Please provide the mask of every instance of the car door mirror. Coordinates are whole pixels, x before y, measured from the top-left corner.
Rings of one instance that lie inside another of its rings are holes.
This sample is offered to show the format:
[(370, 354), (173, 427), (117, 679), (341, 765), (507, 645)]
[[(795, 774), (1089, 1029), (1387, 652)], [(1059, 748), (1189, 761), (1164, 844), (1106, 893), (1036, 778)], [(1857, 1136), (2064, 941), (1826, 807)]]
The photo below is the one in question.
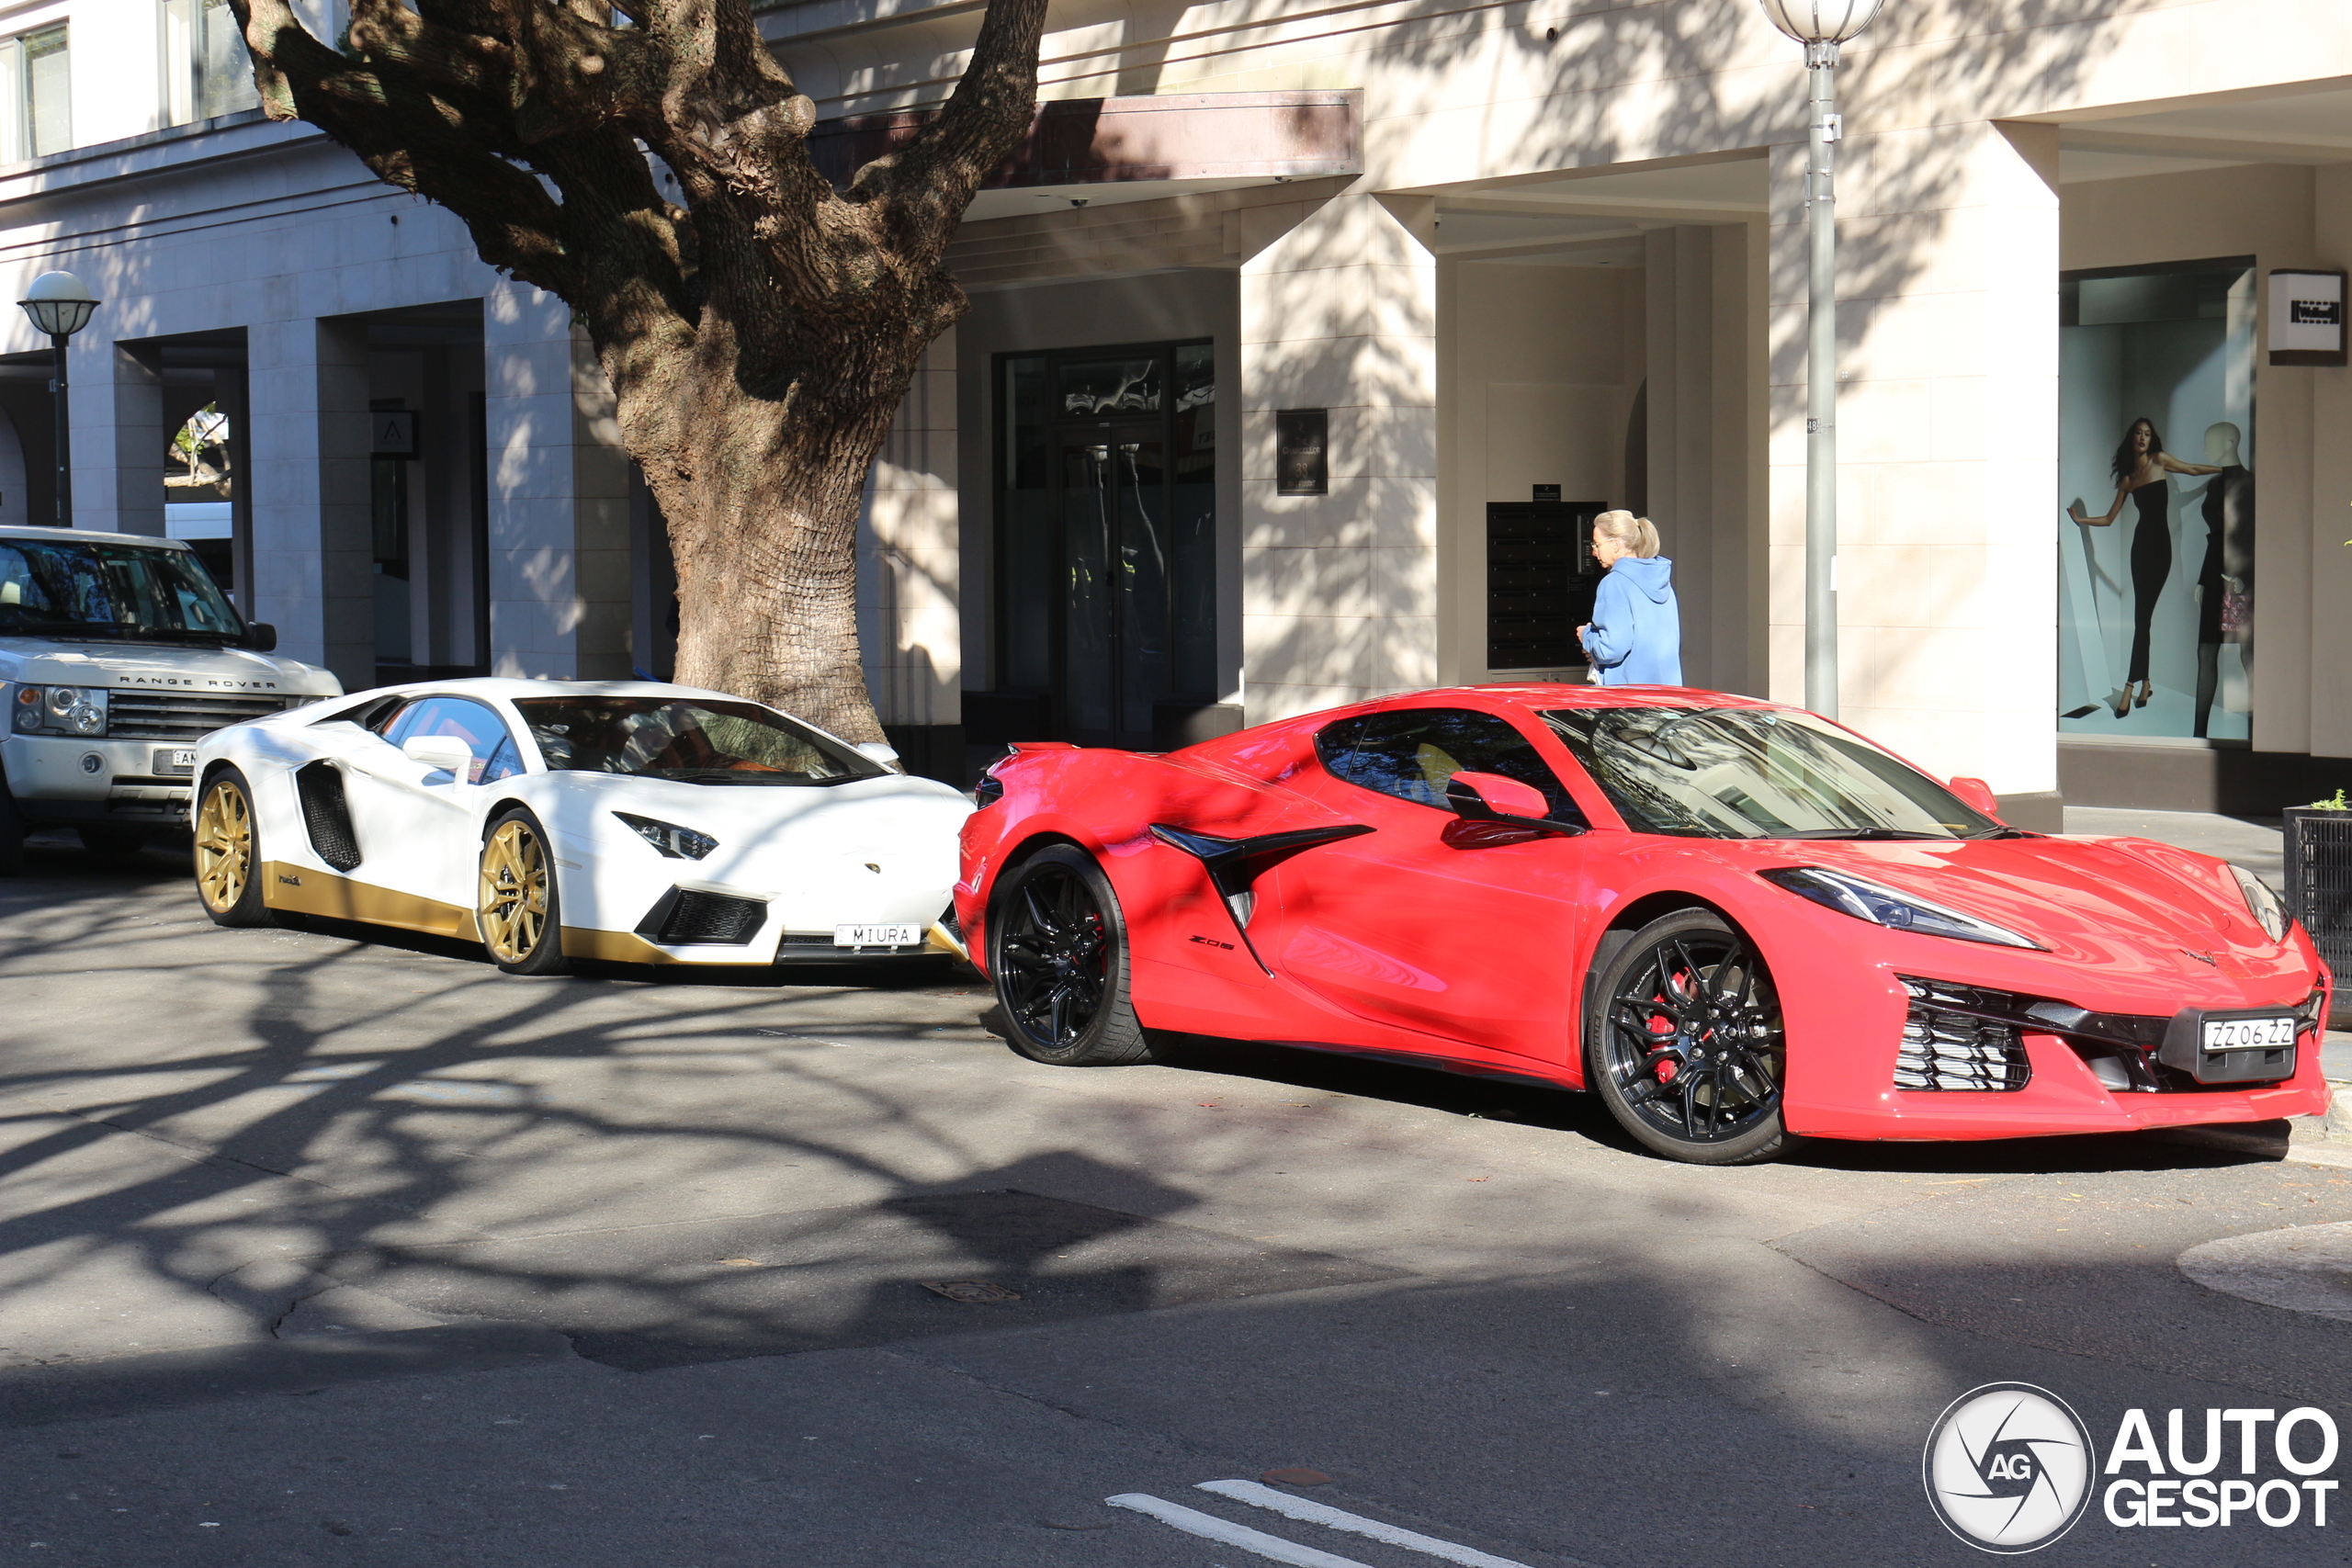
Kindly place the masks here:
[(1584, 830), (1579, 826), (1550, 819), (1548, 801), (1539, 790), (1520, 781), (1498, 774), (1465, 772), (1453, 773), (1445, 785), (1445, 799), (1459, 819), (1447, 825), (1441, 837), (1448, 846), (1459, 849), (1493, 847), (1544, 837), (1575, 835)]
[(1969, 777), (1956, 777), (1950, 781), (1949, 787), (1951, 793), (1967, 807), (2000, 821), (1997, 798), (1984, 780)]
[(404, 740), (401, 749), (404, 756), (412, 761), (432, 770), (451, 772), (462, 778), (469, 772), (472, 760), (471, 749), (466, 741), (455, 736), (415, 736)]
[(247, 622), (242, 646), (250, 650), (262, 653), (274, 652), (277, 643), (277, 632), (273, 624), (260, 622)]
[(1501, 818), (1541, 819), (1548, 816), (1548, 804), (1540, 791), (1523, 783), (1498, 774), (1464, 772), (1453, 774), (1445, 787), (1446, 800), (1457, 815), (1466, 819), (1491, 819)]
[(854, 749), (869, 759), (888, 767), (897, 768), (900, 761), (899, 755), (893, 747), (886, 742), (869, 742), (856, 743)]

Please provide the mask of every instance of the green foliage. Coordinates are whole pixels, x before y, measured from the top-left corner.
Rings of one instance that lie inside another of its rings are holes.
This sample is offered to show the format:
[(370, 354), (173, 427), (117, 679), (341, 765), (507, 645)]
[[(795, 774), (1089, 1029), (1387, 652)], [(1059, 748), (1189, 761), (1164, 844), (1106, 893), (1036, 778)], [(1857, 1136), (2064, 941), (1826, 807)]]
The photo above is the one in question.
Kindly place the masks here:
[(2310, 809), (2338, 811), (2352, 810), (2352, 801), (2347, 801), (2346, 790), (2340, 787), (2332, 798), (2311, 802)]

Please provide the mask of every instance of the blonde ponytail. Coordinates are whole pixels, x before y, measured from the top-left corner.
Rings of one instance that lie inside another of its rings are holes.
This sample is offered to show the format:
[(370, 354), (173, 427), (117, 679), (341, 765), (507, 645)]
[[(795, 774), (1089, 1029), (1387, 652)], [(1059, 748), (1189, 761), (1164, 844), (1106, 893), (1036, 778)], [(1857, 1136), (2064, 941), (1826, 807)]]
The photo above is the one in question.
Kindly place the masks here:
[(1655, 525), (1648, 518), (1636, 516), (1629, 511), (1614, 510), (1600, 513), (1593, 523), (1594, 531), (1608, 537), (1626, 548), (1630, 554), (1638, 558), (1654, 558), (1661, 553), (1662, 542)]

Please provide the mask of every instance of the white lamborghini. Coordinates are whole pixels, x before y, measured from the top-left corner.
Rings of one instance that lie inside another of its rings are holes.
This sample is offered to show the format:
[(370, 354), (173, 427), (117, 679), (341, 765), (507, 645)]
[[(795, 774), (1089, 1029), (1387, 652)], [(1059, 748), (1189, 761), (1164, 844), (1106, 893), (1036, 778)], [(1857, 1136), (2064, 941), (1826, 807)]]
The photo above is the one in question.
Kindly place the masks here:
[(886, 748), (859, 749), (761, 704), (671, 684), (472, 679), (390, 687), (298, 708), (211, 732), (196, 746), (195, 880), (206, 911), (220, 925), (261, 925), (282, 914), (330, 917), (481, 941), (500, 967), (513, 974), (551, 974), (573, 959), (650, 964), (760, 964), (960, 952), (949, 904), (967, 799), (947, 784), (892, 771)]

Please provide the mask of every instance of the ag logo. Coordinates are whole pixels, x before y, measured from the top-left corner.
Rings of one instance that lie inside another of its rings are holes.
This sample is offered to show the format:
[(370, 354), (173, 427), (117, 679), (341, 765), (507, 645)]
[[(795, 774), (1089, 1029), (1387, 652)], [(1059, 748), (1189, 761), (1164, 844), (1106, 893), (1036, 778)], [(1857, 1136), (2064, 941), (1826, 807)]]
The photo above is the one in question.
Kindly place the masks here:
[(1945, 1410), (1928, 1438), (1923, 1464), (1926, 1489), (1939, 1520), (1966, 1543), (1993, 1553), (2018, 1554), (2036, 1551), (2060, 1539), (2077, 1522), (2088, 1506), (2096, 1464), (2087, 1429), (2066, 1404), (2042, 1389), (2023, 1383), (1995, 1383), (1971, 1391)]

